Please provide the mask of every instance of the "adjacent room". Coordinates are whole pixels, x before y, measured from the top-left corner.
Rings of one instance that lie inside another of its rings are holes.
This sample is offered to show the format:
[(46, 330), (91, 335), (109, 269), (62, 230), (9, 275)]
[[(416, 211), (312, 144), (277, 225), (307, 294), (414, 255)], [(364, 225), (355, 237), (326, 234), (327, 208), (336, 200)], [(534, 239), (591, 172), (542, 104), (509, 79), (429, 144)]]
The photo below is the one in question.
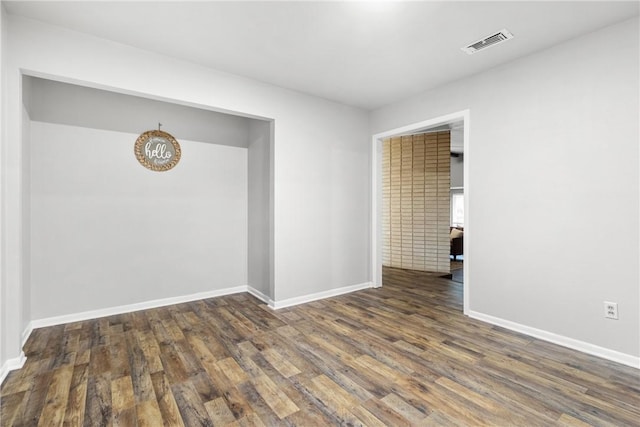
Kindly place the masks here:
[(47, 425), (205, 426), (452, 425), (463, 426), (640, 425), (640, 4), (634, 1), (518, 2), (379, 1), (295, 2), (79, 2), (0, 1), (0, 426)]

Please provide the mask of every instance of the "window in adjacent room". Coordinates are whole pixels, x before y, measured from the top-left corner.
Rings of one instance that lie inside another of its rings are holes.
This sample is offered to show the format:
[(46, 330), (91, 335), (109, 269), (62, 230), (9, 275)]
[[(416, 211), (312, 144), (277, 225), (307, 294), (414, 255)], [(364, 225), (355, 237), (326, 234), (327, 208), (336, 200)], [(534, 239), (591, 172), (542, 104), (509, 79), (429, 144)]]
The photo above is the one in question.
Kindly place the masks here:
[(464, 194), (462, 190), (455, 190), (451, 189), (451, 227), (464, 227)]

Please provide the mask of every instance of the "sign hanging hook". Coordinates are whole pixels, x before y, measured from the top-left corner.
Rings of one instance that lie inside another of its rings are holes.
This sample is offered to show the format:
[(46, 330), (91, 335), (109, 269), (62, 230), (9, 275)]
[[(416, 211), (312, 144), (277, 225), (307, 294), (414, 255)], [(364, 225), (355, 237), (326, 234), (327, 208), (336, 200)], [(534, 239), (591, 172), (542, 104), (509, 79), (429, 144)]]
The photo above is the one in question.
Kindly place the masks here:
[(162, 125), (159, 121), (158, 123), (158, 131), (161, 131), (161, 127)]

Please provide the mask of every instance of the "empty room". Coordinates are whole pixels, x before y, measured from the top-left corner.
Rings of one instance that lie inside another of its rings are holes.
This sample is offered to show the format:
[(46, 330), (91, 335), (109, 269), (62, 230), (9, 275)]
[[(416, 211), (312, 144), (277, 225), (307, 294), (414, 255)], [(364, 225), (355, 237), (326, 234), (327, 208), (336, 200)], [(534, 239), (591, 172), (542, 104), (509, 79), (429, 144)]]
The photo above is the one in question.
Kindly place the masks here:
[(0, 426), (346, 426), (640, 426), (640, 4), (636, 1), (193, 1), (0, 1)]

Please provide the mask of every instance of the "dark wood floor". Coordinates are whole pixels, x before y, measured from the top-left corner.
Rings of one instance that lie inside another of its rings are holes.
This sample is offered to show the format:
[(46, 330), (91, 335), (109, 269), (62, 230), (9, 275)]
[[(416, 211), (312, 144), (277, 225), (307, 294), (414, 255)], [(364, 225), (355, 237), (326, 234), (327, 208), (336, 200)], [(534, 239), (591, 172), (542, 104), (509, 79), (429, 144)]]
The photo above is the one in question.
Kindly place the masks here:
[(640, 425), (640, 371), (469, 319), (461, 314), (461, 284), (415, 272), (384, 269), (384, 288), (363, 291), (273, 312), (247, 293), (35, 330), (24, 349), (28, 359), (23, 369), (11, 372), (1, 388), (1, 426), (117, 425), (134, 426), (228, 425), (232, 426), (421, 425), (456, 426)]

